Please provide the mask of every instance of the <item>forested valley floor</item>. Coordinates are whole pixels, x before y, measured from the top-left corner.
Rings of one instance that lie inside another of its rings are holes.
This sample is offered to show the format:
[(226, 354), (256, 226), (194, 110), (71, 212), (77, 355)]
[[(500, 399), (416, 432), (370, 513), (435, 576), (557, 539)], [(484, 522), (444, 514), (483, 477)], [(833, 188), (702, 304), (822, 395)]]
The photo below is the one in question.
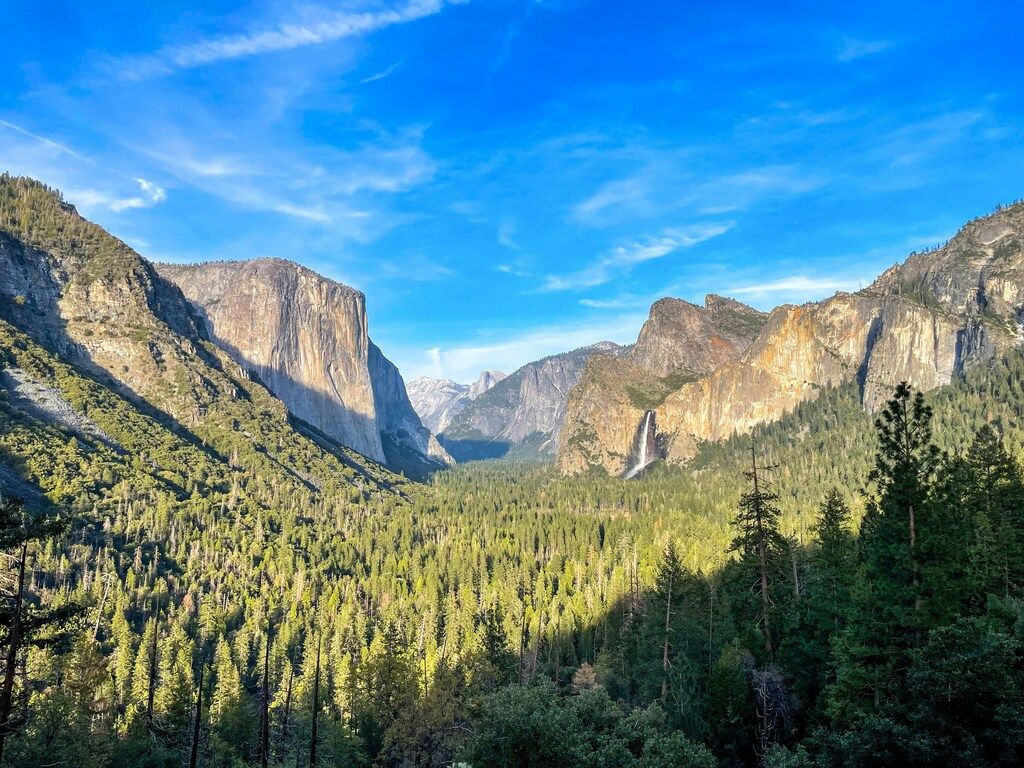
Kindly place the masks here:
[(384, 473), (373, 483), (346, 475), (343, 457), (268, 431), (258, 451), (234, 429), (231, 412), (205, 434), (188, 435), (136, 410), (6, 328), (4, 365), (32, 371), (92, 419), (90, 429), (71, 433), (0, 400), (0, 458), (22, 478), (3, 477), (9, 498), (2, 508), (4, 677), (0, 684), (0, 738), (5, 766), (588, 766), (601, 767), (1019, 765), (1024, 761), (1024, 420), (1024, 358), (1003, 359), (925, 397), (900, 386), (883, 412), (864, 414), (855, 386), (826, 391), (777, 423), (702, 450), (686, 468), (656, 467), (633, 482), (593, 475), (562, 479), (544, 465), (480, 463), (445, 471), (423, 486)]

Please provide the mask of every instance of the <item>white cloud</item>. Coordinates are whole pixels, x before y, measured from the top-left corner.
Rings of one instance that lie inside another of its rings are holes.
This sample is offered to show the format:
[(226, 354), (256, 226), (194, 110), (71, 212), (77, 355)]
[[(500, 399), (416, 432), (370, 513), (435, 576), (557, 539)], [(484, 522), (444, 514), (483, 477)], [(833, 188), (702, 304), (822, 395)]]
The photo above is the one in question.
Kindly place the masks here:
[(391, 351), (392, 359), (398, 359), (403, 376), (408, 380), (423, 375), (460, 381), (472, 381), (485, 369), (512, 371), (531, 361), (606, 340), (624, 344), (632, 343), (646, 318), (646, 312), (621, 314), (600, 323), (589, 322), (534, 328), (494, 343), (460, 343), (450, 346), (437, 346), (413, 353), (408, 361)]
[(649, 187), (648, 180), (641, 176), (637, 176), (605, 183), (590, 197), (575, 206), (572, 213), (574, 219), (581, 222), (588, 223), (593, 221), (610, 208), (633, 207), (643, 205), (646, 200)]
[(396, 71), (400, 65), (400, 63), (396, 62), (385, 69), (372, 75), (359, 80), (359, 84), (369, 84), (386, 78)]
[(607, 299), (598, 299), (584, 298), (579, 300), (580, 305), (592, 308), (601, 309), (633, 309), (643, 307), (647, 307), (655, 300), (650, 297), (642, 297), (629, 294)]
[(139, 194), (124, 196), (113, 195), (107, 192), (90, 188), (68, 190), (65, 197), (76, 206), (87, 208), (105, 208), (118, 213), (130, 210), (152, 207), (166, 200), (166, 191), (161, 187), (143, 178), (136, 178), (132, 180), (139, 186)]
[(581, 290), (602, 285), (619, 276), (629, 274), (636, 265), (663, 257), (681, 249), (691, 247), (725, 233), (736, 224), (732, 220), (727, 222), (694, 224), (684, 229), (675, 228), (667, 229), (658, 235), (641, 239), (616, 247), (590, 266), (578, 271), (559, 275), (553, 274), (547, 275), (541, 291)]
[(813, 278), (802, 275), (796, 275), (762, 283), (728, 288), (724, 293), (731, 296), (763, 295), (784, 293), (793, 294), (810, 294), (819, 296), (824, 293), (845, 290), (857, 290), (859, 281), (845, 279), (823, 278)]
[(865, 40), (849, 38), (845, 40), (837, 54), (837, 61), (844, 63), (886, 51), (894, 47), (894, 42), (887, 40)]
[(314, 155), (303, 154), (253, 135), (242, 144), (236, 137), (223, 138), (215, 134), (192, 141), (172, 126), (163, 131), (151, 129), (152, 142), (133, 145), (132, 149), (158, 163), (161, 170), (192, 187), (246, 209), (271, 212), (329, 227), (364, 242), (401, 223), (398, 217), (385, 212), (377, 197), (405, 192), (429, 181), (436, 173), (436, 162), (420, 145), (424, 128), (415, 126), (394, 134), (377, 133), (372, 139), (350, 149), (318, 146)]
[(91, 164), (95, 163), (90, 159), (62, 144), (29, 131), (17, 125), (4, 120), (0, 120), (0, 126), (20, 134), (35, 141), (60, 154), (64, 154), (79, 160)]
[(445, 0), (411, 0), (390, 9), (358, 12), (317, 9), (306, 12), (304, 21), (284, 20), (272, 28), (203, 39), (190, 43), (169, 45), (153, 54), (129, 58), (121, 61), (120, 74), (124, 79), (140, 80), (167, 75), (179, 70), (193, 68), (241, 58), (323, 44), (370, 33), (388, 27), (414, 21), (440, 12), (446, 4)]
[(766, 165), (740, 169), (731, 173), (702, 174), (681, 163), (679, 156), (667, 152), (664, 158), (631, 177), (605, 183), (593, 194), (572, 208), (571, 217), (574, 221), (589, 226), (599, 227), (630, 220), (668, 215), (688, 208), (702, 215), (710, 215), (743, 209), (763, 199), (802, 194), (822, 186), (826, 180), (795, 165)]

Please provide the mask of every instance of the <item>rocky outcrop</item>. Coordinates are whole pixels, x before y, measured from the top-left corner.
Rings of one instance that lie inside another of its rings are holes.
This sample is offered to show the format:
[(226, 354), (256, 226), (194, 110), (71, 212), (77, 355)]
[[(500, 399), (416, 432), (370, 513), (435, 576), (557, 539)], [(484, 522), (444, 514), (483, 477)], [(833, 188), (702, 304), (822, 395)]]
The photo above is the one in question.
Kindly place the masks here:
[(474, 400), (481, 395), (493, 388), (494, 386), (507, 377), (505, 373), (497, 370), (484, 370), (480, 374), (475, 382), (469, 386), (467, 394), (469, 400)]
[(439, 379), (428, 377), (419, 377), (410, 381), (407, 386), (408, 394), (414, 408), (425, 426), (436, 435), (444, 431), (458, 412), (469, 402), (490, 389), (507, 376), (503, 372), (492, 370), (484, 370), (473, 384), (469, 385), (458, 383), (449, 379)]
[(189, 443), (202, 444), (212, 451), (230, 444), (235, 435), (244, 435), (254, 463), (283, 467), (273, 453), (293, 449), (319, 467), (330, 465), (337, 470), (330, 479), (284, 471), (310, 489), (340, 479), (361, 489), (388, 486), (395, 477), (339, 443), (319, 436), (312, 440), (291, 422), (285, 405), (207, 335), (203, 319), (177, 286), (160, 275), (154, 266), (121, 241), (85, 219), (56, 192), (35, 181), (0, 174), (0, 314), (7, 346), (0, 348), (0, 364), (7, 369), (2, 381), (9, 402), (25, 414), (91, 440), (113, 443), (97, 431), (87, 412), (75, 413), (58, 394), (46, 370), (23, 370), (11, 363), (31, 340), (62, 365), (67, 364), (101, 389), (108, 389), (127, 399), (142, 421), (154, 421)]
[(178, 286), (200, 315), (212, 340), (228, 352), (237, 363), (254, 374), (289, 407), (290, 412), (334, 439), (372, 459), (398, 467), (409, 459), (438, 464), (451, 460), (419, 420), (408, 399), (401, 376), (369, 339), (364, 294), (294, 263), (272, 258), (248, 261), (158, 266), (160, 274)]
[(387, 359), (375, 344), (370, 342), (368, 367), (373, 390), (374, 408), (386, 465), (397, 471), (402, 471), (413, 477), (419, 477), (441, 465), (453, 463), (451, 458), (434, 436), (422, 423), (411, 404), (402, 378), (396, 366)]
[(659, 432), (669, 461), (687, 461), (701, 440), (717, 440), (777, 418), (827, 387), (851, 380), (859, 382), (865, 407), (873, 410), (888, 397), (894, 384), (905, 380), (924, 390), (942, 385), (1006, 349), (1020, 345), (1024, 303), (1024, 205), (1019, 204), (968, 224), (942, 249), (912, 256), (903, 264), (891, 268), (866, 289), (853, 295), (842, 293), (819, 303), (776, 308), (744, 352), (696, 380), (679, 384), (656, 404), (641, 397), (623, 397), (622, 392), (656, 385), (645, 370), (606, 363), (589, 371), (570, 397), (559, 467), (571, 474), (597, 465), (612, 473), (622, 473), (644, 406), (655, 408)]
[(453, 419), (450, 425), (440, 436), (441, 442), (457, 460), (501, 457), (509, 454), (548, 455), (555, 453), (562, 426), (568, 393), (579, 381), (587, 360), (596, 355), (621, 355), (626, 350), (610, 341), (596, 344), (527, 364), (466, 405)]
[(188, 426), (201, 418), (212, 401), (234, 393), (233, 372), (224, 369), (217, 350), (208, 347), (200, 322), (178, 289), (159, 277), (152, 265), (119, 240), (79, 216), (73, 206), (64, 202), (58, 193), (34, 181), (0, 175), (0, 319), (6, 320), (45, 348), (113, 384), (122, 393), (145, 402)]
[(737, 301), (711, 294), (707, 296), (703, 307), (679, 299), (664, 298), (654, 304), (635, 344), (622, 359), (594, 357), (569, 398), (559, 465), (567, 472), (579, 472), (591, 466), (600, 466), (615, 474), (625, 474), (638, 426), (648, 411), (660, 405), (671, 392), (734, 359), (746, 350), (766, 322), (766, 315)]
[(766, 320), (764, 314), (735, 300), (708, 294), (703, 307), (676, 298), (663, 298), (654, 304), (635, 344), (628, 354), (628, 361), (658, 377), (667, 377), (673, 375), (704, 375), (735, 357), (747, 348)]

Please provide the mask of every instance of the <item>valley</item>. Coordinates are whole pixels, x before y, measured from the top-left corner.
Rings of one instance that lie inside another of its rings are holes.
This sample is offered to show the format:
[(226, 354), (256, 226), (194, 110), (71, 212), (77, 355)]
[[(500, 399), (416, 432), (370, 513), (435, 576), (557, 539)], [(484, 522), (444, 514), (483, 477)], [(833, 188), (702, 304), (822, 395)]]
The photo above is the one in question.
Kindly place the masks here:
[[(915, 727), (930, 760), (964, 749), (992, 766), (1021, 747), (988, 730), (966, 728), (955, 746), (944, 741), (939, 723), (955, 716), (921, 687), (953, 642), (958, 652), (980, 653), (978, 631), (1011, 654), (1021, 649), (1016, 619), (1024, 575), (1018, 516), (1024, 499), (1024, 360), (1016, 333), (1024, 287), (1020, 204), (969, 224), (942, 250), (913, 256), (860, 293), (766, 313), (711, 294), (700, 307), (674, 298), (657, 301), (634, 346), (600, 343), (528, 364), (508, 375), (486, 370), (473, 386), (421, 378), (408, 384), (369, 337), (363, 294), (290, 262), (268, 260), (154, 266), (36, 181), (0, 178), (0, 355), (0, 483), (31, 517), (66, 519), (68, 533), (49, 539), (17, 527), (33, 554), (32, 605), (67, 607), (69, 618), (42, 622), (26, 655), (33, 688), (17, 688), (29, 715), (8, 743), (12, 764), (130, 765), (175, 765), (196, 741), (209, 764), (305, 765), (311, 744), (330, 765), (511, 765), (504, 749), (547, 750), (549, 765), (599, 765), (604, 743), (631, 766), (811, 765), (836, 751), (869, 759), (881, 739)], [(920, 500), (929, 558), (926, 593), (902, 580), (887, 547), (904, 547), (900, 493)], [(828, 635), (879, 644), (913, 667), (909, 676), (858, 656), (863, 646), (830, 652)], [(894, 681), (876, 709), (853, 674), (858, 670)], [(992, 679), (1017, 674), (1005, 655), (991, 659)], [(1017, 700), (1003, 689), (990, 700), (999, 717)], [(857, 584), (884, 584), (888, 594), (854, 593)], [(760, 540), (747, 514), (757, 514), (771, 536)], [(905, 379), (927, 395), (919, 401), (896, 386)], [(820, 724), (840, 704), (848, 710), (826, 730)], [(926, 619), (911, 608), (921, 594), (930, 602)], [(877, 626), (880, 604), (900, 608)], [(748, 681), (779, 680), (770, 692)]]

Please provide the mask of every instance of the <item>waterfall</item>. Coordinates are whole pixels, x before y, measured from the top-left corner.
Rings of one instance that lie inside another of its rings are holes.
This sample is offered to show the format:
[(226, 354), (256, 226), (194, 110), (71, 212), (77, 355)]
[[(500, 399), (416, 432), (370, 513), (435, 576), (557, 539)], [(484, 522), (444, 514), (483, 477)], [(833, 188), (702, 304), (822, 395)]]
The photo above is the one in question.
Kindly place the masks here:
[(637, 433), (636, 443), (632, 455), (634, 459), (624, 476), (628, 479), (633, 477), (646, 467), (659, 458), (656, 432), (655, 417), (654, 411), (648, 409)]

